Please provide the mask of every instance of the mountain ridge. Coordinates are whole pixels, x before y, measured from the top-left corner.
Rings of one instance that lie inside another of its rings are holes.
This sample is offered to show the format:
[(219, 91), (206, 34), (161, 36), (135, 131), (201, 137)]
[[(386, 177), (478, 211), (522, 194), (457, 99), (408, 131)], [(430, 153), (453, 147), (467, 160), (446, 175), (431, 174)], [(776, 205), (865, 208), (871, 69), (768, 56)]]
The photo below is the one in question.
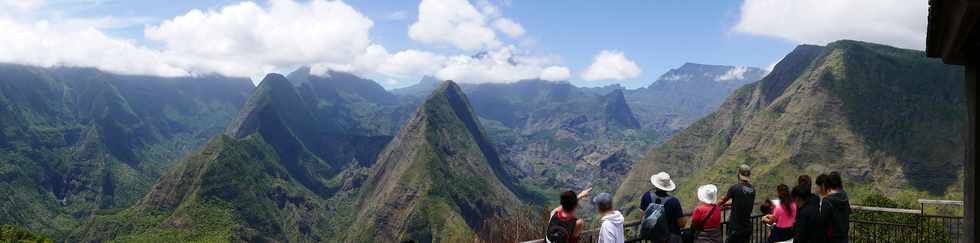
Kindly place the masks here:
[[(617, 199), (625, 203), (626, 213), (633, 212), (640, 193), (649, 189), (648, 177), (659, 171), (668, 171), (679, 185), (676, 194), (684, 201), (693, 201), (693, 191), (699, 184), (714, 183), (723, 185), (735, 182), (733, 168), (742, 162), (753, 166), (754, 184), (759, 188), (774, 188), (777, 183), (790, 184), (799, 173), (815, 174), (839, 170), (845, 178), (849, 193), (855, 198), (874, 193), (889, 193), (902, 200), (909, 200), (938, 190), (955, 192), (957, 187), (953, 182), (958, 176), (957, 171), (962, 162), (962, 142), (955, 139), (965, 123), (964, 99), (960, 91), (962, 71), (927, 58), (922, 52), (863, 42), (842, 40), (824, 46), (800, 45), (779, 62), (771, 73), (760, 81), (743, 86), (734, 92), (719, 109), (650, 151), (646, 157), (636, 163), (617, 193)], [(932, 80), (930, 88), (922, 88), (922, 80)], [(926, 174), (921, 168), (935, 168)], [(761, 199), (773, 193), (765, 191)], [(897, 147), (907, 148), (902, 151), (891, 149)], [(931, 117), (945, 117), (938, 121)], [(876, 143), (890, 143), (884, 147)]]
[(191, 151), (195, 147), (206, 142), (208, 137), (217, 134), (243, 102), (252, 87), (250, 80), (215, 76), (182, 77), (172, 78), (108, 73), (92, 68), (60, 67), (47, 68), (13, 64), (0, 64), (0, 160), (4, 160), (0, 168), (0, 201), (4, 202), (0, 210), (0, 223), (17, 224), (56, 238), (62, 238), (95, 211), (128, 206), (136, 202), (175, 159)]
[(482, 220), (491, 215), (499, 214), (519, 201), (514, 193), (499, 179), (493, 163), (500, 163), (495, 151), (488, 141), (467, 100), (461, 89), (451, 81), (446, 81), (427, 98), (409, 121), (403, 127), (396, 138), (386, 147), (365, 183), (364, 193), (360, 202), (362, 209), (355, 224), (366, 226), (355, 230), (347, 241), (365, 241), (398, 242), (404, 239), (411, 239), (422, 242), (456, 241), (464, 239), (482, 227)]

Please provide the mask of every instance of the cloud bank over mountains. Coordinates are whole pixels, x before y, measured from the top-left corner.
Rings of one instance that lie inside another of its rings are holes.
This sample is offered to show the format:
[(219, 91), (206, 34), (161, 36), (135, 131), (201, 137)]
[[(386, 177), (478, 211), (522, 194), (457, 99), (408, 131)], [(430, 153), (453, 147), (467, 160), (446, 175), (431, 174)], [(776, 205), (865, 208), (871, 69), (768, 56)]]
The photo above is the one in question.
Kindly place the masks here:
[(413, 82), (424, 75), (434, 75), (441, 79), (452, 79), (464, 82), (511, 82), (524, 79), (568, 80), (570, 73), (557, 56), (536, 54), (499, 39), (498, 34), (519, 42), (528, 32), (517, 22), (503, 16), (499, 8), (487, 1), (478, 1), (475, 6), (466, 0), (423, 0), (419, 5), (419, 16), (406, 32), (412, 40), (446, 49), (447, 54), (415, 49), (391, 51), (372, 39), (369, 33), (374, 24), (372, 20), (343, 1), (312, 0), (307, 2), (291, 0), (271, 0), (264, 4), (247, 1), (208, 10), (195, 9), (156, 24), (145, 24), (144, 39), (162, 44), (156, 48), (106, 34), (104, 23), (80, 18), (46, 19), (34, 16), (30, 12), (46, 7), (43, 0), (24, 1), (0, 0), (0, 27), (5, 33), (0, 38), (0, 61), (45, 66), (89, 66), (120, 73), (177, 76), (217, 73), (222, 75), (258, 78), (269, 72), (281, 72), (309, 64), (315, 74), (335, 70), (379, 77), (383, 79)]
[(928, 8), (927, 0), (809, 0), (745, 0), (741, 7), (740, 19), (732, 30), (738, 32), (780, 38), (802, 43), (823, 45), (836, 40), (847, 39), (869, 41), (911, 49), (924, 50)]

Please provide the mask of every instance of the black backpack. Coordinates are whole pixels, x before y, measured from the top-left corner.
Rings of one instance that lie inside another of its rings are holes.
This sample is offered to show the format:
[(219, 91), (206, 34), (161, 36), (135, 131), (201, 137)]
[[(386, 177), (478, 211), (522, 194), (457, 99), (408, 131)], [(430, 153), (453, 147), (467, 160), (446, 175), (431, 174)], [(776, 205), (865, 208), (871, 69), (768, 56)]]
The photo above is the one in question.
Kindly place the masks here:
[(666, 212), (665, 203), (673, 196), (661, 197), (657, 196), (654, 192), (650, 194), (655, 198), (644, 211), (644, 216), (642, 220), (640, 233), (643, 240), (656, 241), (669, 240), (670, 234), (666, 217)]
[(552, 243), (571, 243), (572, 241), (573, 233), (577, 220), (576, 218), (572, 218), (567, 220), (560, 220), (557, 216), (557, 212), (552, 216), (548, 226), (546, 238), (547, 242)]

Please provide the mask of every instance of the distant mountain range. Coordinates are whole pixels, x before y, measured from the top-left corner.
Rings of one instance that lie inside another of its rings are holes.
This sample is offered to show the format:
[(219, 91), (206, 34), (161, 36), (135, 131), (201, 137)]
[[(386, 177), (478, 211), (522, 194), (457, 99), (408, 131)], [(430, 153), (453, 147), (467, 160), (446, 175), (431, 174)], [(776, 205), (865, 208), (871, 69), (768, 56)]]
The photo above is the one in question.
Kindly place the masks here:
[(89, 68), (44, 68), (0, 63), (0, 224), (17, 224), (59, 239), (83, 222), (93, 210), (130, 206), (145, 194), (173, 161), (206, 142), (208, 138), (220, 133), (242, 105), (253, 86), (249, 80), (213, 76), (182, 78), (166, 78), (112, 74)]
[[(617, 85), (585, 88), (562, 82), (527, 80), (510, 83), (459, 84), (427, 77), (414, 86), (388, 91), (374, 81), (343, 72), (312, 73), (304, 67), (286, 75), (268, 74), (256, 88), (249, 80), (211, 76), (176, 78), (118, 75), (85, 68), (42, 68), (0, 63), (0, 224), (12, 224), (68, 242), (227, 242), (398, 242), (409, 238), (418, 242), (462, 242), (497, 239), (486, 220), (507, 217), (523, 205), (554, 207), (558, 192), (593, 187), (598, 191), (617, 191), (617, 202), (634, 218), (639, 194), (649, 189), (649, 175), (668, 170), (679, 184), (677, 194), (689, 209), (698, 184), (733, 184), (732, 167), (742, 163), (752, 164), (758, 188), (772, 188), (802, 173), (842, 172), (857, 202), (862, 195), (887, 194), (903, 201), (925, 195), (959, 198), (966, 110), (962, 90), (963, 70), (925, 57), (922, 52), (854, 41), (837, 41), (825, 47), (801, 45), (768, 72), (755, 68), (687, 63), (662, 75), (648, 87), (630, 90)], [(588, 217), (589, 205), (583, 205), (583, 217)], [(759, 198), (772, 196), (764, 190)]]
[(679, 185), (676, 193), (688, 207), (693, 207), (695, 188), (709, 183), (728, 185), (736, 182), (735, 167), (743, 163), (753, 166), (754, 185), (761, 190), (756, 199), (773, 197), (775, 185), (782, 183), (793, 185), (799, 174), (815, 175), (832, 171), (841, 171), (853, 202), (860, 202), (866, 195), (881, 194), (906, 202), (925, 196), (960, 197), (964, 146), (962, 136), (967, 124), (962, 68), (943, 64), (937, 59), (927, 58), (923, 52), (855, 41), (837, 41), (825, 46), (801, 45), (783, 58), (764, 79), (738, 88), (718, 110), (671, 137), (667, 142), (657, 146), (635, 164), (616, 195), (635, 216), (641, 193), (650, 190), (649, 176), (660, 171), (668, 171)]
[[(271, 75), (253, 90), (249, 80), (218, 77), (169, 78), (117, 75), (84, 68), (41, 68), (4, 64), (2, 105), (4, 133), (0, 133), (0, 144), (12, 162), (5, 165), (2, 187), (10, 198), (2, 223), (23, 225), (59, 239), (73, 233), (72, 239), (151, 239), (171, 231), (164, 227), (141, 233), (118, 227), (131, 217), (150, 217), (147, 213), (171, 215), (166, 219), (150, 218), (156, 224), (190, 219), (179, 205), (192, 205), (201, 212), (235, 214), (233, 210), (283, 204), (279, 198), (268, 201), (258, 198), (233, 198), (243, 204), (215, 205), (187, 191), (214, 192), (210, 185), (200, 185), (202, 177), (190, 178), (172, 175), (200, 175), (202, 170), (232, 162), (206, 155), (256, 150), (258, 154), (237, 154), (235, 158), (279, 166), (290, 176), (258, 174), (251, 176), (275, 185), (277, 180), (294, 181), (300, 184), (283, 187), (285, 197), (317, 198), (322, 203), (357, 200), (359, 186), (381, 151), (437, 88), (440, 82), (428, 76), (414, 86), (388, 91), (373, 81), (347, 73), (330, 71), (321, 75), (312, 75), (309, 68), (301, 68), (285, 76)], [(508, 190), (521, 200), (538, 204), (554, 199), (556, 188), (584, 188), (592, 185), (607, 191), (615, 189), (634, 161), (671, 131), (646, 129), (627, 101), (627, 92), (616, 86), (583, 89), (564, 82), (529, 80), (506, 84), (465, 84), (460, 88), (469, 98), (481, 129), (480, 145), (493, 148), (492, 167)], [(272, 225), (247, 219), (233, 224), (240, 239), (289, 239), (298, 235), (284, 224)], [(322, 226), (316, 237), (340, 237), (338, 229)], [(93, 215), (101, 215), (83, 231), (70, 232)], [(356, 215), (317, 214), (321, 217), (353, 219)], [(269, 212), (266, 217), (280, 217), (284, 212)], [(35, 215), (48, 215), (47, 220), (32, 220)], [(248, 187), (248, 183), (235, 181), (234, 186)], [(467, 219), (470, 226), (478, 226), (472, 217)], [(128, 206), (122, 213), (112, 213)], [(147, 199), (136, 204), (142, 195)], [(259, 173), (252, 171), (226, 173)]]
[[(236, 120), (230, 123), (224, 134), (214, 138), (202, 148), (176, 164), (169, 174), (160, 179), (148, 195), (136, 205), (119, 212), (96, 217), (92, 222), (72, 236), (71, 241), (153, 241), (157, 239), (172, 239), (176, 241), (201, 241), (224, 240), (253, 242), (260, 241), (324, 241), (341, 232), (338, 222), (350, 222), (352, 215), (342, 216), (335, 210), (344, 204), (330, 202), (334, 199), (356, 198), (356, 194), (348, 194), (358, 177), (350, 175), (360, 168), (371, 166), (377, 153), (387, 141), (373, 142), (368, 139), (364, 145), (353, 142), (345, 148), (330, 148), (327, 137), (334, 136), (335, 123), (319, 122), (321, 111), (331, 108), (312, 106), (323, 101), (318, 99), (309, 100), (301, 96), (302, 90), (315, 86), (316, 79), (297, 87), (282, 75), (272, 74), (266, 76), (249, 99)], [(354, 152), (363, 149), (373, 150), (364, 153)], [(348, 151), (334, 155), (335, 151)]]
[(489, 135), (496, 142), (501, 154), (509, 161), (507, 170), (526, 186), (545, 193), (546, 198), (555, 199), (556, 194), (548, 188), (583, 188), (593, 185), (609, 190), (614, 189), (633, 161), (660, 138), (660, 133), (642, 130), (639, 122), (627, 104), (621, 90), (612, 90), (609, 94), (601, 95), (591, 94), (567, 83), (536, 80), (528, 80), (506, 84), (492, 84), (488, 83), (464, 87)]
[[(618, 85), (586, 88), (574, 86), (566, 82), (528, 80), (510, 83), (461, 84), (462, 89), (470, 96), (476, 111), (487, 129), (488, 134), (496, 143), (502, 156), (508, 161), (508, 171), (527, 187), (546, 192), (547, 198), (556, 198), (551, 188), (570, 188), (583, 189), (592, 185), (601, 190), (614, 190), (634, 161), (643, 156), (651, 146), (661, 142), (672, 133), (711, 112), (721, 104), (725, 97), (741, 85), (761, 79), (767, 72), (757, 68), (687, 63), (666, 73), (648, 87), (630, 90)], [(423, 97), (437, 85), (433, 78), (425, 77), (418, 84), (392, 91), (408, 97)]]
[[(118, 212), (99, 216), (71, 237), (71, 241), (153, 241), (159, 239), (182, 241), (240, 240), (249, 242), (264, 241), (306, 241), (397, 242), (403, 238), (423, 240), (451, 241), (472, 237), (488, 215), (501, 215), (520, 202), (510, 185), (496, 176), (503, 172), (501, 162), (492, 145), (487, 139), (464, 94), (453, 82), (446, 82), (429, 96), (379, 155), (376, 164), (350, 164), (340, 173), (317, 148), (321, 146), (315, 138), (320, 128), (295, 88), (282, 75), (270, 74), (260, 84), (236, 121), (231, 123), (226, 133), (213, 139), (201, 149), (179, 162), (170, 173), (162, 178), (148, 195), (135, 206)], [(360, 227), (345, 228), (353, 222)]]
[(625, 91), (627, 100), (646, 128), (664, 131), (674, 131), (682, 129), (704, 116), (714, 111), (732, 91), (743, 85), (757, 81), (768, 73), (764, 70), (752, 67), (742, 67), (686, 63), (679, 67), (668, 71), (647, 87)]

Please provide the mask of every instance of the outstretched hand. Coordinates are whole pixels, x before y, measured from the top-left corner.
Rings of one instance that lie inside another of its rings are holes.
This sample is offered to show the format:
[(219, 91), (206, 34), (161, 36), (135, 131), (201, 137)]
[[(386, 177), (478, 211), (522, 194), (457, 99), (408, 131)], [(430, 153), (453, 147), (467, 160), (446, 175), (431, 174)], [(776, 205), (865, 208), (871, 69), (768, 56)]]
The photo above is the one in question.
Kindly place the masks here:
[(589, 193), (590, 193), (592, 189), (591, 187), (584, 190), (578, 194), (578, 198), (579, 200), (583, 199), (588, 198)]

